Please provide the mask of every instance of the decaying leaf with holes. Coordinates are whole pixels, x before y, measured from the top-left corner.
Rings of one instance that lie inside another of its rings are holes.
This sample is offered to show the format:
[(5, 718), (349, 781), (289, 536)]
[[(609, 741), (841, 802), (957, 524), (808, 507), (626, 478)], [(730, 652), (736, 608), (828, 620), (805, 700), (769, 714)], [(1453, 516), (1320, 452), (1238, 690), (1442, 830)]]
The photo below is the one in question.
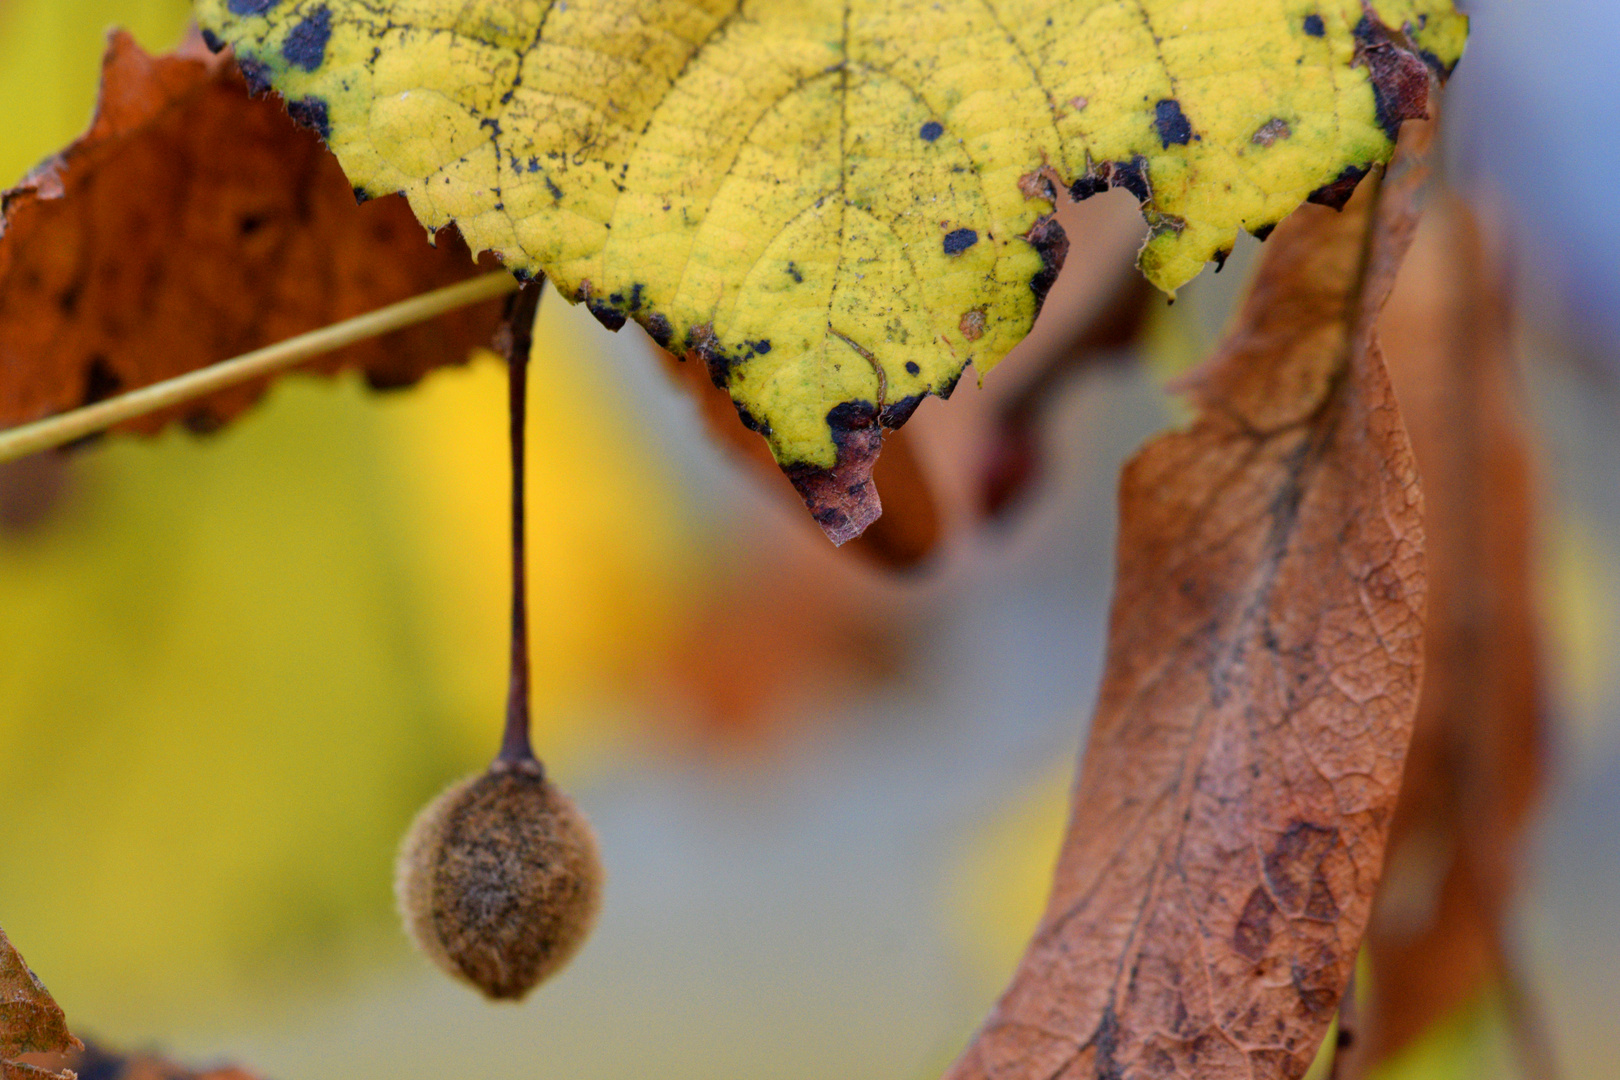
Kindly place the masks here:
[(456, 222), (474, 250), (491, 249), (515, 272), (549, 274), (560, 290), (615, 328), (634, 318), (662, 344), (702, 359), (788, 472), (831, 538), (854, 537), (880, 512), (869, 477), (884, 429), (900, 426), (928, 393), (948, 397), (969, 362), (984, 374), (1028, 332), (1067, 247), (1050, 211), (1058, 183), (1080, 198), (1114, 185), (1136, 194), (1153, 229), (1140, 261), (1151, 280), (1172, 291), (1230, 248), (1239, 228), (1263, 235), (1305, 199), (1340, 204), (1372, 165), (1387, 160), (1400, 122), (1424, 114), (1430, 68), (1447, 73), (1461, 55), (1467, 25), (1448, 0), (1059, 0), (760, 0), (618, 0), (580, 5), (546, 0), (197, 0), (198, 19), (215, 44), (231, 44), (250, 80), (283, 93), (292, 111), (324, 135), (357, 189), (375, 195), (403, 191), (429, 227)]
[(83, 1049), (83, 1044), (68, 1031), (63, 1012), (0, 929), (0, 1080), (74, 1080), (75, 1073), (70, 1070), (58, 1071), (16, 1061), (20, 1055), (35, 1053), (57, 1053)]
[[(23, 423), (168, 378), (483, 273), (450, 229), (435, 250), (401, 199), (357, 207), (347, 181), (316, 138), (291, 120), (278, 101), (252, 99), (234, 67), (192, 39), (170, 55), (150, 56), (122, 31), (109, 40), (96, 119), (88, 132), (0, 198), (0, 427)], [(500, 316), (500, 302), (492, 301), (323, 356), (304, 370), (360, 369), (377, 386), (407, 385), (435, 366), (465, 361), (472, 347), (487, 344)], [(215, 429), (265, 392), (262, 379), (124, 424), (148, 433), (179, 417), (194, 428)]]
[(951, 1076), (952, 1080), (1095, 1078), (1297, 1079), (1306, 1072), (1338, 1008), (1366, 926), (1396, 801), (1420, 683), (1425, 586), (1421, 500), (1415, 464), (1372, 329), (1411, 233), (1423, 169), (1418, 155), (1398, 155), (1376, 203), (1365, 191), (1341, 214), (1309, 207), (1279, 228), (1230, 337), (1190, 386), (1202, 413), (1188, 430), (1157, 437), (1127, 465), (1121, 483), (1117, 578), (1104, 679), (1048, 908), (1009, 989)]

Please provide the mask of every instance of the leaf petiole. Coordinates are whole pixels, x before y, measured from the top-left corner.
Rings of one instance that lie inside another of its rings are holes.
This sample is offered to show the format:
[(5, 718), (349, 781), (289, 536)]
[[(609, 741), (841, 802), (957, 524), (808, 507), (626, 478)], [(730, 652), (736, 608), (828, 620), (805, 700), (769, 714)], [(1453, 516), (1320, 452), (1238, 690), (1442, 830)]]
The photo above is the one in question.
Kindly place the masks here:
[(504, 295), (517, 289), (518, 281), (507, 271), (497, 271), (420, 295), (224, 361), (87, 406), (0, 431), (0, 463), (60, 446), (145, 414), (206, 395), (244, 381), (288, 368), (319, 354), (430, 319), (446, 312)]

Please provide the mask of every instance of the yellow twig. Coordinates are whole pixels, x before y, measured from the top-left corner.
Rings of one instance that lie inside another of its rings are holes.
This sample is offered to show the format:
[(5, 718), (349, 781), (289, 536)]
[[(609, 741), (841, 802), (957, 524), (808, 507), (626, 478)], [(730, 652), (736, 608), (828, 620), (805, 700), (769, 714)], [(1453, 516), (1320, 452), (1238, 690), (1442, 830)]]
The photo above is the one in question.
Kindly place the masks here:
[(507, 271), (497, 271), (474, 279), (449, 286), (142, 388), (103, 401), (0, 432), (0, 463), (54, 448), (138, 416), (208, 394), (241, 382), (288, 368), (314, 356), (426, 320), (449, 311), (513, 292), (519, 284)]

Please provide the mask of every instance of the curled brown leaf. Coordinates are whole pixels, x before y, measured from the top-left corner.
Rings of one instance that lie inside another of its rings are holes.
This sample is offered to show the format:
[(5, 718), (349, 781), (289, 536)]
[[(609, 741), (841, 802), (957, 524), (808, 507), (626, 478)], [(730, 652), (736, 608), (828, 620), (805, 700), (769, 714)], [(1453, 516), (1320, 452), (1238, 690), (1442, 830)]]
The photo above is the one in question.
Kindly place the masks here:
[(1107, 666), (1049, 904), (1011, 985), (950, 1075), (951, 1080), (1151, 1077), (1296, 1078), (1305, 1073), (1336, 1011), (1357, 954), (1378, 881), (1417, 699), (1425, 589), (1421, 500), (1415, 465), (1373, 331), (1414, 226), (1428, 131), (1410, 126), (1380, 192), (1360, 194), (1343, 212), (1304, 207), (1277, 230), (1234, 330), (1190, 386), (1202, 413), (1189, 429), (1155, 438), (1126, 468), (1120, 487), (1121, 531)]

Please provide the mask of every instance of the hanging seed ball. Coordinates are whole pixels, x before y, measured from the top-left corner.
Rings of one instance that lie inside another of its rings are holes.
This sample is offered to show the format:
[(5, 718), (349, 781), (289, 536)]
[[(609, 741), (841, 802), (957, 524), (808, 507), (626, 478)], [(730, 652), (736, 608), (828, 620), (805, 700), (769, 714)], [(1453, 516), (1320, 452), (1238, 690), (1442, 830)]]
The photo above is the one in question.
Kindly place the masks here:
[(595, 836), (583, 814), (545, 778), (539, 764), (497, 762), (489, 771), (456, 783), (423, 809), (403, 840), (396, 874), (396, 893), (407, 931), (424, 953), (449, 975), (472, 984), (492, 999), (519, 999), (566, 963), (586, 939), (598, 909), (602, 875)]

